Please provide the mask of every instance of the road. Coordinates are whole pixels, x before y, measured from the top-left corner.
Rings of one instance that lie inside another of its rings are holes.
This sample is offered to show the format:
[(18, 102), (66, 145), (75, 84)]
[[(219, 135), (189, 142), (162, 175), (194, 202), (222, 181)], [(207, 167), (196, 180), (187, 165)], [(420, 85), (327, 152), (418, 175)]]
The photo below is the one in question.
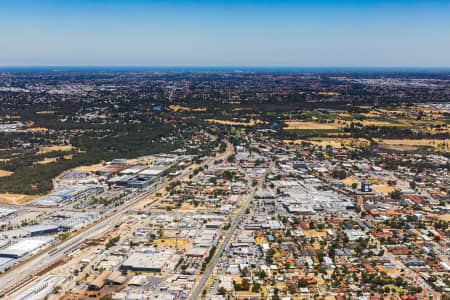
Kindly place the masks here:
[[(116, 212), (106, 217), (95, 224), (79, 232), (75, 235), (63, 242), (55, 248), (50, 249), (35, 256), (20, 264), (8, 272), (5, 273), (0, 276), (0, 295), (4, 295), (8, 294), (10, 290), (17, 286), (26, 285), (30, 283), (29, 279), (32, 279), (35, 274), (63, 258), (67, 252), (75, 248), (83, 243), (87, 240), (97, 238), (114, 229), (114, 227), (125, 213), (135, 205), (167, 187), (172, 182), (181, 180), (193, 173), (194, 169), (185, 169), (181, 174), (174, 178), (163, 183), (153, 190), (140, 195), (133, 200), (124, 204), (118, 208)], [(210, 159), (202, 163), (201, 166), (210, 165), (217, 159), (223, 159), (234, 153), (234, 147), (226, 140), (227, 146), (226, 151), (218, 156)]]
[[(189, 298), (191, 300), (196, 300), (199, 296), (205, 285), (207, 281), (210, 277), (218, 262), (221, 256), (221, 255), (228, 245), (241, 221), (246, 211), (253, 199), (257, 189), (255, 186), (248, 196), (246, 201), (244, 205), (234, 219), (226, 236), (222, 243), (221, 243), (214, 256), (203, 275), (191, 294)], [(263, 179), (266, 176), (262, 176)]]

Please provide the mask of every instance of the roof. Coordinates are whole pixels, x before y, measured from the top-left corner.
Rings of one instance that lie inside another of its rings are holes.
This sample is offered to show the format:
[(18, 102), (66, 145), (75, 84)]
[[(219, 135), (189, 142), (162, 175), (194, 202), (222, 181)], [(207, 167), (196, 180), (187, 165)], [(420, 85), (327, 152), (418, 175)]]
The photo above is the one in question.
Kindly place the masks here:
[(146, 169), (139, 173), (142, 175), (147, 175), (154, 176), (162, 174), (164, 172), (169, 169), (168, 167), (158, 166), (153, 166), (153, 167)]
[(51, 237), (40, 237), (38, 238), (26, 238), (20, 241), (5, 248), (0, 250), (0, 256), (15, 256), (20, 257), (25, 255), (39, 248), (53, 240), (53, 238)]
[(122, 265), (133, 268), (148, 269), (162, 269), (168, 260), (172, 255), (171, 253), (163, 252), (159, 252), (155, 253), (135, 253), (131, 254), (128, 258)]

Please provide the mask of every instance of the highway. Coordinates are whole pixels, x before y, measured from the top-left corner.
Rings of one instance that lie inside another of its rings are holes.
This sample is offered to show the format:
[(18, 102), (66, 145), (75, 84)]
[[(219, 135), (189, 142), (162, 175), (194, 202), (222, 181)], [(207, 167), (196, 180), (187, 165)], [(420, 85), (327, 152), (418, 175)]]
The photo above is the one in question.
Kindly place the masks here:
[[(9, 295), (11, 290), (17, 291), (16, 286), (21, 288), (31, 283), (37, 273), (42, 270), (63, 258), (67, 252), (79, 246), (87, 240), (97, 238), (114, 229), (121, 217), (130, 209), (137, 204), (167, 187), (172, 182), (183, 179), (193, 173), (194, 169), (184, 169), (181, 174), (174, 178), (165, 182), (154, 189), (140, 195), (133, 200), (126, 203), (117, 209), (117, 211), (71, 237), (64, 241), (59, 245), (54, 248), (50, 248), (46, 251), (34, 256), (7, 272), (0, 276), (0, 295)], [(226, 151), (220, 155), (204, 162), (199, 166), (211, 165), (215, 159), (222, 159), (227, 157), (234, 152), (233, 146), (226, 140), (227, 146)]]

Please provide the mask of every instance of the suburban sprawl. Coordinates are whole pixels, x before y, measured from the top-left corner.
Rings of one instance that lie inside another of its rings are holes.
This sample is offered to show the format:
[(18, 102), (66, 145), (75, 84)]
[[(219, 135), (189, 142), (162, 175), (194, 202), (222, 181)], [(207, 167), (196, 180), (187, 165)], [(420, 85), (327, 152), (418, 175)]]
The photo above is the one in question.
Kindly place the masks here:
[(449, 72), (266, 71), (232, 70), (217, 71), (93, 70), (0, 70), (0, 292), (3, 299), (26, 300), (36, 299), (193, 300), (262, 299), (383, 300), (450, 299), (450, 104)]

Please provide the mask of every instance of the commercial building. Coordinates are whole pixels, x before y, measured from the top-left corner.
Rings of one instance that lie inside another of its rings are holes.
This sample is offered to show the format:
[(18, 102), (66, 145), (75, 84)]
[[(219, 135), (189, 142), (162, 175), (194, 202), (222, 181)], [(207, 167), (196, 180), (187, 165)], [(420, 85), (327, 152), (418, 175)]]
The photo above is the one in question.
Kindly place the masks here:
[(141, 175), (139, 175), (135, 177), (128, 181), (126, 186), (129, 188), (138, 188), (140, 189), (145, 188), (157, 181), (157, 177), (147, 176)]

